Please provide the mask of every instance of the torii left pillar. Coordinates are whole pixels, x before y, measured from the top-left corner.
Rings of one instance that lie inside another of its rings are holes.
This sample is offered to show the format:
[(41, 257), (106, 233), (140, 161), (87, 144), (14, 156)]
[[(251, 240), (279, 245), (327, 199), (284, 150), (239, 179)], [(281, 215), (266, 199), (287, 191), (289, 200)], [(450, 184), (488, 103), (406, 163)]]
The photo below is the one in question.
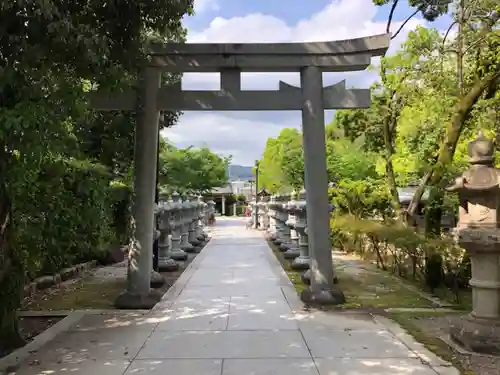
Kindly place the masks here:
[(135, 132), (134, 167), (133, 212), (133, 231), (134, 235), (130, 244), (128, 265), (127, 290), (119, 296), (115, 302), (115, 307), (123, 309), (150, 309), (161, 299), (161, 295), (152, 291), (150, 287), (153, 264), (153, 256), (152, 251), (154, 227), (154, 215), (157, 153), (160, 112), (157, 105), (161, 79), (161, 70), (149, 67), (145, 67), (141, 81), (141, 90), (138, 100), (138, 114)]

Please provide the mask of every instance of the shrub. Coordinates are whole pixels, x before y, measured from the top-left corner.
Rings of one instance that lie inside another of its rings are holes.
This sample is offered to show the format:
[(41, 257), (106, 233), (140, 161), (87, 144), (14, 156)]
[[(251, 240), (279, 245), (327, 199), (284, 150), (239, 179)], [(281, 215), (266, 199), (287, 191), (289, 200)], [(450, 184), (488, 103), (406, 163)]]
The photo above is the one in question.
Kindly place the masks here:
[(50, 274), (75, 263), (104, 257), (114, 237), (113, 228), (114, 223), (113, 208), (109, 183), (111, 176), (103, 166), (85, 161), (70, 159), (55, 159), (43, 163), (38, 170), (31, 171), (24, 180), (15, 185), (14, 198), (14, 244), (24, 255), (27, 275), (29, 279), (45, 274)]
[[(447, 237), (433, 238), (428, 238), (399, 222), (392, 220), (361, 219), (352, 215), (333, 215), (331, 222), (332, 232), (336, 238), (335, 244), (342, 243), (342, 249), (346, 251), (355, 251), (362, 257), (375, 260), (380, 268), (390, 271), (402, 277), (407, 277), (424, 282), (429, 286), (431, 290), (440, 286), (450, 273), (454, 274), (463, 279), (470, 279), (470, 263), (464, 250), (456, 245), (452, 238)], [(462, 286), (466, 286), (466, 282), (462, 282)]]

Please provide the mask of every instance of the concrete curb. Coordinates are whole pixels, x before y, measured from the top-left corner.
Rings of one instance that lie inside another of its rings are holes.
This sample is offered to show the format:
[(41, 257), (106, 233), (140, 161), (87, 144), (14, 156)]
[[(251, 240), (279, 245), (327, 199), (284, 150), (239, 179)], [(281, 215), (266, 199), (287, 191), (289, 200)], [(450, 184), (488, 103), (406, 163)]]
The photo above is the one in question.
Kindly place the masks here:
[(65, 310), (43, 311), (22, 311), (18, 312), (18, 317), (64, 317), (74, 313), (78, 313), (88, 315), (127, 315), (131, 313), (140, 314), (147, 314), (150, 310), (125, 310), (111, 309), (107, 310), (91, 309), (85, 309), (83, 310)]
[(459, 314), (464, 312), (463, 311), (454, 309), (446, 308), (388, 308), (383, 310), (386, 312), (401, 313), (409, 312), (407, 313), (451, 313), (455, 313)]
[(198, 268), (200, 263), (204, 257), (204, 250), (212, 244), (211, 238), (210, 236), (206, 244), (190, 263), (188, 266), (177, 279), (173, 285), (172, 285), (162, 297), (162, 298), (152, 309), (147, 312), (147, 314), (154, 313), (155, 311), (162, 310), (171, 306), (182, 291), (190, 279)]
[(433, 368), (437, 372), (440, 374), (453, 374), (453, 372), (439, 372), (438, 369), (444, 371), (451, 371), (451, 369), (456, 370), (451, 363), (447, 362), (430, 351), (422, 344), (418, 342), (405, 330), (398, 324), (388, 318), (372, 314), (373, 319), (378, 323), (386, 327), (388, 331), (401, 341), (406, 346), (412, 351), (424, 362)]
[(266, 254), (269, 261), (274, 272), (279, 278), (282, 291), (293, 313), (296, 313), (304, 310), (304, 305), (296, 291), (295, 287), (289, 278), (280, 262), (277, 258), (267, 241), (265, 232), (261, 232), (262, 236), (264, 239), (264, 245), (267, 247), (268, 251)]
[(33, 340), (23, 347), (18, 349), (6, 356), (0, 359), (0, 374), (5, 374), (8, 368), (14, 368), (18, 366), (29, 357), (32, 353), (37, 351), (61, 333), (68, 331), (71, 327), (82, 319), (85, 314), (81, 312), (71, 312), (68, 316), (46, 330), (34, 338)]

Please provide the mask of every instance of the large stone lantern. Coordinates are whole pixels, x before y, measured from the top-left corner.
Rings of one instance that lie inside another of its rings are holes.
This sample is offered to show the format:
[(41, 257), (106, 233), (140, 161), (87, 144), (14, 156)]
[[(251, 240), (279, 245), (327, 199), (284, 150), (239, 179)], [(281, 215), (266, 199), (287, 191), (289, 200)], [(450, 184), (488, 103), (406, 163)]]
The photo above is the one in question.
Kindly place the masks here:
[(310, 261), (308, 244), (307, 231), (306, 232), (307, 227), (306, 194), (304, 189), (300, 192), (299, 199), (295, 204), (296, 210), (296, 215), (295, 228), (299, 236), (299, 247), (300, 255), (294, 259), (291, 265), (292, 269), (299, 270), (305, 270), (309, 269), (309, 263)]
[(170, 208), (172, 212), (171, 221), (172, 234), (171, 237), (171, 249), (170, 254), (171, 258), (177, 261), (183, 261), (187, 260), (187, 254), (183, 251), (181, 246), (182, 232), (182, 221), (181, 212), (183, 208), (180, 196), (176, 191), (172, 195), (172, 201), (170, 204)]
[(182, 208), (181, 213), (182, 211), (181, 220), (182, 224), (181, 225), (182, 230), (181, 235), (181, 249), (187, 253), (191, 253), (195, 252), (195, 248), (189, 241), (189, 231), (192, 220), (192, 204), (187, 195), (182, 196)]
[(459, 245), (468, 251), (471, 259), (472, 275), (470, 282), (473, 298), (473, 311), (465, 318), (457, 320), (452, 326), (450, 332), (452, 339), (461, 344), (469, 350), (488, 353), (500, 353), (500, 223), (499, 219), (500, 211), (500, 169), (494, 168), (494, 142), (480, 133), (478, 137), (470, 143), (468, 151), (471, 166), (461, 177), (457, 178), (454, 185), (447, 189), (458, 193), (460, 198), (459, 222), (455, 230)]
[(174, 271), (178, 270), (179, 266), (175, 261), (170, 255), (171, 245), (169, 236), (172, 230), (171, 223), (172, 223), (171, 218), (172, 212), (171, 208), (173, 201), (168, 201), (166, 196), (161, 196), (160, 209), (161, 207), (159, 225), (160, 234), (158, 246), (159, 248), (159, 259), (158, 266), (160, 271)]
[(293, 191), (290, 196), (290, 200), (286, 206), (285, 205), (285, 210), (288, 214), (288, 218), (285, 222), (285, 224), (288, 228), (290, 233), (290, 239), (288, 248), (283, 254), (285, 258), (292, 260), (296, 258), (300, 255), (299, 244), (299, 237), (298, 233), (296, 229), (296, 222), (297, 200), (296, 202), (297, 195), (295, 191)]

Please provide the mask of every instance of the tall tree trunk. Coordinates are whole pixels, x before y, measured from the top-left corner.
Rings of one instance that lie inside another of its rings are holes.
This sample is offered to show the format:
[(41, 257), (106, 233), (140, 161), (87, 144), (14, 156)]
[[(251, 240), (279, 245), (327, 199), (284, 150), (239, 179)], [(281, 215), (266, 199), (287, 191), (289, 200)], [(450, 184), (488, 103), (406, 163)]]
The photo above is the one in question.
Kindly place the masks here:
[[(385, 148), (386, 176), (392, 203), (396, 218), (401, 219), (401, 207), (393, 165), (392, 158), (395, 153), (394, 146), (394, 139), (395, 137), (397, 124), (402, 105), (401, 100), (394, 91), (387, 97), (387, 113), (383, 125), (384, 142)], [(382, 80), (385, 85), (386, 77), (386, 73), (384, 64), (381, 65), (381, 74)]]
[(426, 207), (425, 218), (425, 235), (429, 237), (436, 237), (441, 235), (441, 221), (443, 213), (443, 207), (445, 191), (438, 186), (433, 186), (431, 189)]
[(0, 161), (0, 353), (5, 351), (23, 346), (25, 343), (20, 334), (18, 324), (17, 310), (20, 305), (23, 282), (23, 268), (22, 263), (12, 244), (12, 206), (6, 185), (5, 160), (6, 154), (0, 156), (5, 159)]
[(435, 186), (441, 183), (447, 169), (452, 162), (457, 145), (462, 131), (472, 109), (485, 91), (499, 76), (500, 72), (496, 71), (477, 81), (466, 94), (459, 101), (456, 106), (446, 132), (445, 138), (439, 150), (434, 164), (431, 169), (422, 179), (410, 203), (408, 210), (408, 216), (413, 217), (415, 214), (424, 192), (426, 185)]

